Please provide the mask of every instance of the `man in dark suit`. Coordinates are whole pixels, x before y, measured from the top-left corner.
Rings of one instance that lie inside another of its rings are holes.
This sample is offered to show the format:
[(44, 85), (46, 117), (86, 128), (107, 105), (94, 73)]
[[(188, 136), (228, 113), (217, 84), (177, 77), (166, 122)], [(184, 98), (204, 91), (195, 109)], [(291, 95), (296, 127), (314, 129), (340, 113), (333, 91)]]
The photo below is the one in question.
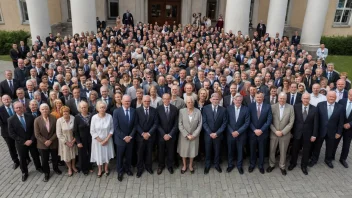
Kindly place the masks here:
[(37, 170), (42, 173), (42, 169), (39, 157), (39, 153), (36, 147), (36, 139), (34, 133), (34, 117), (28, 114), (24, 114), (24, 109), (23, 104), (19, 102), (15, 102), (13, 105), (16, 114), (12, 116), (8, 119), (8, 132), (11, 137), (16, 141), (16, 147), (19, 154), (20, 160), (20, 166), (22, 173), (22, 179), (23, 183), (28, 177), (28, 173), (27, 160), (28, 152), (30, 152), (34, 162), (34, 164)]
[(272, 121), (272, 117), (271, 106), (268, 104), (263, 103), (264, 97), (263, 93), (257, 93), (255, 97), (256, 97), (256, 102), (249, 105), (250, 118), (251, 118), (250, 128), (248, 132), (250, 140), (250, 165), (248, 170), (250, 173), (254, 170), (256, 163), (257, 159), (257, 155), (256, 151), (258, 146), (259, 158), (258, 167), (261, 173), (264, 174), (264, 157), (266, 146), (267, 141), (269, 134), (269, 128)]
[(220, 82), (220, 86), (222, 94), (222, 98), (223, 97), (230, 95), (230, 87), (231, 86), (227, 85), (227, 80), (226, 76), (222, 76), (224, 75), (220, 76), (219, 80)]
[(293, 36), (292, 36), (291, 40), (291, 44), (295, 46), (297, 46), (300, 42), (300, 36), (298, 35), (298, 31), (295, 31), (295, 35)]
[(103, 86), (101, 87), (100, 88), (101, 98), (97, 100), (99, 100), (105, 102), (107, 105), (107, 113), (111, 114), (112, 116), (113, 112), (110, 112), (110, 110), (113, 104), (112, 102), (112, 98), (108, 95), (109, 93), (108, 87), (107, 86)]
[(41, 82), (39, 85), (40, 93), (41, 97), (41, 101), (43, 101), (47, 103), (49, 99), (49, 95), (48, 84), (46, 83)]
[(254, 82), (258, 93), (259, 92), (260, 92), (264, 94), (264, 97), (268, 95), (269, 95), (269, 88), (265, 85), (262, 84), (262, 78), (260, 77), (255, 77)]
[(122, 98), (122, 107), (114, 110), (113, 114), (114, 136), (114, 142), (116, 145), (117, 157), (116, 155), (117, 160), (117, 164), (118, 180), (121, 182), (123, 178), (123, 173), (128, 173), (126, 174), (130, 176), (134, 176), (131, 170), (131, 161), (133, 152), (133, 147), (134, 137), (136, 130), (135, 125), (136, 127), (136, 118), (135, 109), (130, 108), (131, 102), (131, 97), (125, 94)]
[(75, 115), (79, 114), (78, 107), (79, 102), (83, 100), (86, 101), (86, 98), (84, 98), (80, 97), (80, 88), (78, 87), (74, 87), (72, 91), (73, 97), (73, 98), (67, 101), (66, 106), (67, 106), (70, 108), (70, 112), (73, 116), (77, 116)]
[(289, 171), (293, 170), (296, 167), (297, 163), (298, 154), (303, 146), (301, 165), (301, 169), (304, 174), (308, 175), (307, 167), (309, 160), (309, 155), (311, 147), (313, 143), (316, 139), (318, 135), (319, 121), (316, 107), (310, 104), (310, 94), (306, 93), (302, 95), (302, 103), (294, 105), (295, 119), (293, 130), (293, 139), (292, 154), (289, 167), (288, 168)]
[(12, 49), (10, 51), (10, 56), (12, 60), (14, 68), (16, 69), (18, 66), (18, 60), (21, 56), (21, 55), (17, 47), (17, 44), (13, 43), (15, 44), (12, 44)]
[(264, 24), (263, 23), (261, 19), (260, 23), (258, 23), (256, 30), (257, 30), (259, 38), (263, 37), (265, 35), (266, 31), (266, 25)]
[(11, 100), (10, 96), (6, 95), (3, 95), (1, 99), (1, 100), (3, 104), (0, 108), (0, 121), (1, 135), (4, 139), (9, 150), (10, 155), (13, 162), (14, 163), (12, 168), (15, 169), (20, 165), (15, 144), (15, 140), (9, 136), (8, 129), (8, 121), (7, 123), (8, 118), (15, 114), (12, 106), (11, 104)]
[(316, 82), (313, 79), (312, 75), (311, 77), (312, 72), (311, 69), (307, 69), (303, 72), (306, 73), (302, 76), (303, 78), (303, 83), (305, 84), (306, 90), (308, 93), (312, 93), (312, 85)]
[(234, 166), (233, 162), (235, 153), (233, 152), (237, 149), (237, 168), (240, 174), (244, 173), (242, 166), (243, 162), (243, 146), (245, 145), (247, 136), (247, 130), (249, 126), (250, 122), (250, 115), (247, 107), (242, 105), (243, 96), (237, 93), (234, 98), (234, 105), (228, 106), (227, 109), (228, 122), (227, 129), (227, 133), (228, 155), (228, 166), (226, 171), (229, 173), (233, 170)]
[(35, 118), (41, 115), (41, 114), (39, 110), (38, 102), (35, 100), (31, 100), (29, 104), (29, 106), (26, 111), (27, 113), (32, 115)]
[(342, 79), (339, 79), (336, 83), (336, 89), (333, 91), (335, 91), (337, 96), (336, 101), (336, 102), (340, 102), (338, 101), (341, 100), (345, 98), (348, 98), (348, 92), (346, 89), (345, 91), (346, 81)]
[(326, 77), (328, 80), (328, 85), (330, 85), (330, 83), (334, 83), (335, 86), (337, 81), (340, 78), (338, 73), (335, 71), (334, 70), (334, 65), (332, 63), (328, 63), (327, 66), (327, 70), (323, 73), (324, 77)]
[(243, 104), (248, 107), (251, 104), (256, 102), (256, 98), (255, 96), (257, 92), (257, 88), (255, 86), (251, 86), (249, 90), (249, 95), (245, 96), (244, 99)]
[(162, 97), (163, 105), (158, 105), (157, 109), (159, 124), (158, 129), (158, 160), (159, 164), (158, 167), (157, 174), (160, 175), (165, 167), (165, 154), (167, 155), (166, 159), (167, 168), (171, 175), (173, 173), (174, 155), (175, 145), (177, 141), (178, 125), (178, 110), (175, 106), (170, 104), (171, 98), (170, 94), (166, 93)]
[(293, 105), (300, 103), (301, 103), (301, 100), (302, 94), (301, 94), (297, 92), (297, 87), (298, 89), (297, 83), (293, 82), (292, 84), (291, 82), (290, 89), (290, 93), (287, 93), (287, 98), (286, 103)]
[(30, 52), (30, 51), (29, 47), (25, 45), (24, 41), (20, 41), (20, 46), (18, 47), (20, 55), (20, 56), (22, 59), (26, 58), (28, 52)]
[(127, 10), (126, 13), (123, 14), (123, 18), (122, 20), (123, 24), (128, 25), (132, 25), (133, 27), (134, 22), (133, 15), (129, 12), (131, 11)]
[[(351, 112), (352, 106), (352, 90), (351, 88), (348, 92), (348, 98), (341, 99), (339, 102), (342, 106), (345, 111), (344, 119), (343, 124), (343, 129), (342, 134), (343, 142), (342, 149), (339, 161), (345, 168), (349, 167), (346, 161), (349, 153), (351, 141), (352, 139), (352, 127), (351, 129), (352, 123), (352, 116)], [(335, 143), (333, 153), (333, 158), (335, 157), (336, 151), (341, 139), (342, 138), (338, 138)]]
[[(224, 97), (223, 102), (223, 107), (226, 108), (231, 105), (233, 105), (234, 98), (237, 92), (237, 85), (234, 83), (232, 83), (230, 87), (230, 94)], [(243, 101), (243, 98), (242, 99)]]
[(24, 105), (25, 109), (29, 107), (30, 100), (29, 98), (25, 98), (24, 89), (20, 87), (20, 88), (17, 89), (16, 92), (17, 99), (14, 100), (14, 102), (18, 101), (22, 103)]
[(1, 82), (0, 85), (0, 97), (1, 97), (6, 94), (10, 96), (13, 99), (17, 98), (16, 93), (17, 88), (19, 87), (19, 82), (15, 79), (13, 79), (12, 71), (11, 70), (7, 70), (6, 69), (5, 74), (6, 79)]
[(283, 79), (281, 75), (281, 71), (280, 70), (276, 70), (274, 74), (274, 87), (275, 85), (278, 89), (278, 87), (282, 87), (283, 85)]
[(344, 121), (345, 111), (342, 105), (335, 103), (336, 97), (336, 92), (330, 91), (326, 94), (327, 101), (322, 102), (318, 103), (317, 108), (319, 119), (319, 133), (315, 143), (313, 149), (311, 160), (309, 163), (309, 166), (312, 167), (316, 164), (319, 158), (321, 148), (325, 139), (326, 149), (325, 154), (325, 158), (324, 162), (328, 165), (329, 168), (333, 168), (332, 160), (334, 159), (333, 153), (334, 151), (334, 146), (336, 142), (336, 138), (337, 139), (341, 138)]
[(71, 99), (72, 99), (72, 96), (70, 92), (69, 87), (66, 85), (65, 85), (61, 87), (61, 91), (62, 95), (60, 98), (60, 99), (64, 105)]
[(226, 128), (227, 122), (226, 108), (219, 106), (219, 94), (214, 92), (211, 96), (210, 100), (212, 104), (205, 106), (202, 111), (202, 124), (204, 132), (205, 150), (205, 165), (204, 174), (208, 174), (211, 165), (212, 153), (214, 149), (214, 166), (216, 170), (221, 174), (222, 170), (219, 163), (220, 159), (220, 153), (221, 141), (223, 137), (223, 133)]
[(278, 101), (277, 87), (275, 86), (271, 86), (270, 89), (270, 95), (264, 97), (264, 103), (272, 105), (277, 103)]
[(137, 170), (138, 168), (137, 174), (137, 178), (141, 177), (142, 173), (143, 173), (144, 169), (151, 174), (153, 174), (152, 165), (152, 151), (156, 136), (157, 136), (158, 118), (157, 112), (155, 108), (151, 107), (150, 106), (151, 99), (149, 95), (143, 95), (143, 105), (136, 109), (136, 117), (137, 121), (136, 126), (137, 136), (136, 134), (137, 148)]
[(23, 59), (18, 59), (18, 66), (14, 71), (14, 79), (16, 79), (19, 83), (19, 87), (21, 87), (25, 88), (26, 78), (28, 75), (29, 77), (29, 71), (24, 67), (24, 63)]
[(165, 77), (163, 76), (159, 76), (158, 79), (158, 85), (156, 86), (157, 90), (157, 93), (159, 97), (164, 97), (162, 96), (166, 93), (170, 94), (171, 92), (170, 86), (169, 88), (165, 83)]

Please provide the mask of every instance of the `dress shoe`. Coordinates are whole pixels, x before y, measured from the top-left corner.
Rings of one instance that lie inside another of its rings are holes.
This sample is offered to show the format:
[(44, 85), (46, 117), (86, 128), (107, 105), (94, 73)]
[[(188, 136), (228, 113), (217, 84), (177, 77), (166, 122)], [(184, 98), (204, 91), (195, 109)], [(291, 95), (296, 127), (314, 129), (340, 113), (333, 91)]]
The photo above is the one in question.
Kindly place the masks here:
[(291, 164), (290, 164), (288, 168), (289, 171), (293, 170), (296, 166), (297, 165)]
[(264, 168), (260, 168), (259, 170), (261, 174), (264, 174), (265, 173)]
[(149, 168), (147, 168), (146, 171), (151, 174), (153, 174), (153, 170)]
[(26, 181), (28, 177), (28, 173), (23, 173), (22, 176), (22, 182), (25, 182)]
[(282, 175), (286, 176), (287, 174), (287, 173), (286, 169), (282, 169), (280, 168)]
[(222, 173), (222, 170), (220, 166), (218, 165), (219, 166), (215, 166), (215, 169), (220, 173)]
[(187, 168), (184, 170), (181, 169), (181, 174), (184, 174), (187, 170)]
[(65, 166), (65, 162), (61, 161), (59, 161), (58, 164), (60, 166)]
[(253, 172), (254, 168), (255, 167), (249, 167), (248, 170), (249, 173)]
[(174, 172), (173, 168), (171, 167), (169, 167), (168, 170), (170, 174), (173, 174)]
[(242, 175), (244, 172), (242, 167), (240, 167), (239, 169), (238, 167), (238, 172)]
[(160, 175), (162, 173), (163, 169), (164, 168), (158, 168), (157, 170), (157, 174)]
[(54, 172), (59, 175), (63, 174), (62, 173), (62, 171), (61, 170), (57, 168), (58, 169), (54, 169)]
[(271, 167), (269, 166), (266, 171), (269, 173), (273, 171), (272, 170), (276, 167)]
[(48, 182), (49, 178), (49, 174), (46, 173), (43, 179), (44, 182)]
[(136, 177), (139, 178), (142, 176), (142, 171), (138, 171)]
[(14, 163), (12, 168), (15, 170), (16, 169), (19, 167), (19, 163)]
[(43, 172), (42, 168), (38, 168), (37, 171), (41, 173), (43, 173)]
[(204, 170), (204, 174), (208, 174), (209, 173), (210, 167), (206, 167)]
[(195, 173), (195, 171), (193, 167), (191, 168), (193, 169), (189, 168), (190, 169), (190, 173), (193, 174)]
[(232, 167), (228, 167), (226, 170), (227, 173), (229, 173), (234, 169), (233, 165)]
[(346, 168), (348, 168), (349, 167), (346, 161), (341, 159), (338, 161)]
[(326, 160), (324, 162), (326, 163), (329, 168), (334, 168), (333, 164), (331, 164), (333, 163)]
[(308, 175), (308, 172), (306, 167), (301, 167), (302, 172), (306, 175)]
[(309, 167), (313, 167), (316, 163), (315, 161), (311, 160), (308, 165)]
[(120, 181), (121, 183), (123, 176), (123, 175), (124, 174), (120, 173), (118, 175), (118, 181)]
[(131, 170), (127, 170), (129, 171), (126, 171), (126, 174), (129, 176), (133, 176), (133, 174)]

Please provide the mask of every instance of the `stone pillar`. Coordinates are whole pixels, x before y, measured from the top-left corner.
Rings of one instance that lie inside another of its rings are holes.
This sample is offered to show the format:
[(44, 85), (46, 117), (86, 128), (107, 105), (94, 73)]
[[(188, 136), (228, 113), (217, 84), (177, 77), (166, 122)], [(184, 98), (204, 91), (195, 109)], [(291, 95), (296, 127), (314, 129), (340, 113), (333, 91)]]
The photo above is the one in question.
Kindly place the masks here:
[(35, 38), (39, 35), (40, 36), (42, 41), (45, 41), (45, 39), (49, 34), (51, 32), (51, 28), (49, 15), (48, 8), (48, 0), (27, 0), (27, 7), (31, 33), (32, 41), (33, 45), (37, 39)]
[(96, 21), (96, 11), (95, 0), (71, 0), (71, 7), (72, 23), (73, 35), (77, 33), (80, 34), (82, 31), (85, 32), (87, 31), (90, 32), (92, 31), (96, 33), (97, 32)]
[(224, 25), (225, 27), (225, 32), (229, 32), (229, 30), (232, 30), (232, 32), (237, 34), (237, 31), (241, 30), (242, 34), (244, 35), (248, 35), (249, 27), (249, 20), (250, 4), (251, 0), (227, 0), (226, 7), (226, 13)]
[[(329, 4), (329, 0), (308, 0), (306, 11), (303, 24), (301, 36), (301, 42), (300, 42), (304, 48), (308, 51), (316, 51), (320, 44), (320, 40), (323, 33), (325, 23), (325, 19), (327, 14)], [(314, 10), (319, 10), (319, 12), (312, 12), (312, 8)]]
[(190, 0), (182, 0), (182, 6), (181, 4), (182, 10), (181, 10), (182, 12), (181, 22), (184, 27), (187, 24), (191, 24), (193, 19), (192, 16), (193, 12), (192, 14), (192, 1)]
[(267, 24), (267, 28), (266, 32), (270, 34), (268, 35), (271, 37), (275, 37), (276, 33), (280, 33), (279, 34), (280, 39), (283, 35), (283, 34), (285, 23), (286, 10), (287, 8), (288, 0), (270, 0), (268, 16)]

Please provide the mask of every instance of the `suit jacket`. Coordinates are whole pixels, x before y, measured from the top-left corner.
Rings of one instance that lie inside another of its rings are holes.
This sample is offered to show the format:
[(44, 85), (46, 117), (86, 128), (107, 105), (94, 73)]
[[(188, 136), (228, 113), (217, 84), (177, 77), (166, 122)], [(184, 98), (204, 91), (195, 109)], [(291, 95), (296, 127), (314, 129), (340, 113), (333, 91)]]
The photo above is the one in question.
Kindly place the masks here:
[[(70, 111), (71, 115), (75, 116), (79, 113), (76, 105), (75, 100), (73, 97), (72, 99), (68, 100), (66, 104), (64, 104), (70, 108)], [(84, 101), (88, 102), (87, 101), (86, 98), (79, 98), (78, 101), (78, 103), (83, 100)]]
[[(251, 103), (252, 104), (251, 98), (250, 97), (252, 96), (248, 95), (246, 96), (244, 96), (243, 99), (243, 104), (248, 107)], [(255, 98), (254, 96), (253, 98)]]
[(307, 92), (312, 93), (312, 85), (316, 82), (314, 81), (312, 76), (310, 76), (308, 80), (306, 77), (303, 77), (303, 83), (305, 84)]
[(268, 137), (269, 133), (269, 128), (272, 122), (272, 113), (271, 106), (267, 104), (263, 103), (262, 102), (261, 113), (259, 118), (258, 120), (257, 113), (257, 103), (253, 103), (248, 106), (249, 107), (250, 117), (251, 123), (250, 124), (249, 137), (252, 138), (256, 137), (254, 130), (259, 129), (264, 133), (257, 137), (261, 140), (263, 140)]
[(236, 122), (235, 106), (234, 105), (232, 106), (227, 107), (227, 114), (228, 118), (227, 131), (227, 136), (228, 140), (231, 138), (233, 138), (232, 133), (232, 132), (237, 131), (240, 135), (235, 138), (239, 140), (244, 142), (247, 136), (247, 130), (250, 124), (250, 114), (248, 108), (248, 107), (241, 105), (239, 115)]
[(13, 62), (17, 62), (21, 55), (20, 52), (15, 50), (16, 49), (11, 49), (10, 52), (10, 56)]
[[(25, 98), (23, 99), (24, 103), (24, 107), (27, 108), (29, 107), (30, 99), (29, 98)], [(13, 102), (19, 101), (18, 97), (17, 100), (16, 98)]]
[(332, 82), (336, 86), (337, 79), (338, 81), (340, 78), (338, 73), (334, 71), (332, 72), (330, 78), (328, 78), (328, 71), (324, 71), (326, 72), (323, 72), (323, 76), (327, 78), (328, 80), (328, 85)]
[[(44, 120), (43, 116), (41, 116), (37, 117), (34, 121), (34, 133), (37, 140), (37, 148), (40, 149), (58, 149), (58, 139), (56, 133), (56, 118), (52, 115), (49, 114), (48, 118), (49, 120), (49, 131), (47, 130), (45, 121)], [(48, 147), (43, 143), (48, 140), (52, 141), (51, 145)]]
[[(297, 92), (296, 93), (296, 97), (293, 105), (303, 102), (301, 100), (302, 94), (301, 94)], [(287, 93), (287, 98), (286, 103), (290, 104), (291, 100), (291, 93)]]
[(136, 115), (137, 119), (136, 128), (137, 133), (136, 140), (138, 141), (142, 141), (145, 139), (141, 136), (143, 132), (147, 132), (151, 135), (149, 139), (147, 140), (153, 139), (156, 137), (158, 125), (158, 115), (156, 109), (152, 107), (149, 107), (149, 116), (148, 118), (145, 114), (145, 109), (143, 105), (142, 106), (136, 109)]
[[(346, 112), (347, 106), (349, 105), (348, 102), (349, 102), (348, 98), (344, 98), (340, 100), (339, 101), (338, 103), (342, 106), (345, 111)], [(352, 125), (352, 113), (349, 114), (347, 118), (346, 115), (346, 113), (345, 114), (344, 112), (344, 117), (343, 124), (349, 123), (350, 125), (351, 127)], [(347, 136), (351, 137), (352, 135), (352, 128), (346, 129), (343, 128), (344, 136)]]
[(65, 96), (62, 95), (59, 99), (62, 101), (63, 105), (66, 105), (66, 101), (67, 102), (74, 97), (72, 97), (72, 94), (71, 94), (68, 95), (68, 100), (65, 99)]
[(19, 83), (19, 87), (25, 88), (26, 86), (25, 87), (26, 81), (26, 77), (29, 76), (29, 71), (28, 73), (26, 68), (25, 67), (22, 71), (18, 66), (14, 71), (14, 79), (16, 79)]
[(274, 85), (277, 87), (282, 87), (283, 85), (283, 78), (279, 77), (281, 78), (274, 79)]
[(257, 90), (258, 92), (262, 92), (264, 95), (265, 96), (269, 95), (269, 89), (266, 85), (262, 85), (259, 87), (259, 91), (257, 87)]
[[(343, 92), (342, 96), (343, 94), (342, 99), (347, 98), (348, 98), (348, 90), (344, 89)], [(335, 93), (336, 91), (337, 98), (339, 98), (339, 93), (337, 89), (334, 89)]]
[[(264, 103), (272, 105), (271, 102), (271, 95), (268, 95), (264, 97)], [(278, 95), (276, 95), (274, 103), (275, 105), (278, 101)]]
[(31, 51), (30, 50), (28, 46), (24, 45), (22, 50), (22, 46), (20, 46), (18, 47), (20, 55), (20, 56), (22, 59), (26, 58), (27, 53)]
[(159, 141), (164, 141), (163, 137), (164, 137), (165, 134), (169, 134), (173, 139), (174, 140), (176, 140), (177, 135), (176, 135), (178, 132), (178, 108), (171, 104), (169, 106), (169, 117), (166, 116), (166, 112), (164, 104), (157, 107), (157, 112), (158, 116), (159, 124), (157, 129), (159, 133)]
[(48, 95), (46, 96), (42, 91), (41, 94), (41, 100), (47, 102), (49, 98), (50, 94), (50, 93), (48, 90), (46, 94)]
[(233, 105), (233, 103), (231, 95), (228, 95), (224, 97), (223, 100), (223, 107), (226, 108), (231, 105)]
[(330, 119), (328, 119), (327, 102), (328, 101), (326, 101), (318, 103), (317, 108), (319, 119), (319, 132), (318, 137), (323, 137), (327, 136), (332, 139), (335, 139), (335, 135), (336, 133), (341, 135), (342, 133), (344, 117), (345, 117), (345, 111), (343, 108), (343, 106), (337, 103), (334, 103), (334, 109)]
[(0, 124), (1, 132), (1, 136), (5, 137), (9, 137), (8, 130), (8, 118), (10, 117), (7, 111), (5, 106), (3, 104), (0, 108)]
[(202, 109), (202, 123), (206, 138), (210, 138), (209, 135), (213, 132), (217, 134), (218, 138), (221, 138), (223, 133), (226, 128), (228, 120), (226, 113), (226, 109), (225, 108), (218, 105), (217, 110), (215, 117), (214, 116), (212, 104), (209, 104)]
[(34, 117), (30, 114), (26, 114), (25, 112), (24, 117), (26, 125), (26, 131), (23, 127), (21, 122), (16, 114), (8, 119), (8, 132), (10, 136), (11, 137), (17, 142), (15, 143), (22, 146), (28, 140), (32, 140), (33, 144), (35, 144), (36, 139), (34, 133)]
[(303, 113), (302, 108), (303, 104), (302, 103), (294, 105), (295, 120), (293, 128), (293, 136), (295, 139), (299, 139), (303, 136), (304, 141), (305, 140), (309, 140), (312, 136), (316, 137), (318, 136), (319, 122), (318, 116), (317, 109), (314, 105), (309, 105), (308, 113), (307, 117), (305, 121), (303, 119)]
[(272, 119), (273, 117), (272, 123), (270, 126), (271, 131), (271, 135), (272, 135), (276, 136), (275, 132), (278, 131), (282, 131), (282, 132), (284, 136), (290, 134), (291, 130), (293, 126), (295, 117), (294, 112), (293, 106), (288, 104), (285, 104), (283, 114), (281, 120), (280, 119), (280, 104), (278, 103), (271, 106), (272, 112)]
[(124, 140), (125, 136), (130, 136), (134, 138), (136, 131), (136, 126), (137, 122), (136, 113), (135, 109), (131, 108), (129, 108), (129, 114), (130, 116), (129, 123), (125, 115), (124, 107), (120, 107), (122, 108), (115, 109), (113, 113), (114, 136), (114, 143), (118, 146), (124, 146), (127, 144)]
[(296, 36), (292, 36), (291, 43), (291, 44), (296, 46), (296, 45), (300, 43), (300, 36), (297, 36), (297, 39)]
[(171, 90), (170, 87), (166, 86), (168, 85), (160, 86), (158, 84), (157, 89), (157, 95), (158, 93), (159, 97), (162, 97), (164, 93), (168, 93), (171, 94)]
[(0, 97), (1, 97), (6, 94), (10, 96), (13, 99), (17, 98), (16, 93), (17, 88), (21, 87), (20, 86), (19, 82), (15, 79), (12, 79), (13, 88), (13, 92), (10, 88), (8, 83), (6, 79), (4, 80), (0, 83)]

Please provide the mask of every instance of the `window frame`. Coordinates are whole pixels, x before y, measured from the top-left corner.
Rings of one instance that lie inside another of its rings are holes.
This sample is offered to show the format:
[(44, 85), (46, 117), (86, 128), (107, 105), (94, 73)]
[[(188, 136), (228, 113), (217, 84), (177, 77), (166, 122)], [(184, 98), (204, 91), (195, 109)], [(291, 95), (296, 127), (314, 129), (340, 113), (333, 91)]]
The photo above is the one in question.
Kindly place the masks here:
[[(18, 3), (19, 12), (20, 16), (20, 20), (21, 24), (27, 24), (31, 23), (29, 21), (29, 17), (28, 15), (28, 20), (24, 18), (26, 17), (23, 15), (25, 15), (24, 11), (25, 12), (23, 5), (23, 3), (26, 3), (27, 4), (26, 0), (19, 0), (17, 1)], [(28, 14), (28, 8), (26, 4), (27, 12), (27, 16)]]
[[(334, 15), (333, 21), (333, 25), (342, 26), (349, 26), (351, 24), (352, 12), (352, 7), (350, 8), (345, 7), (347, 6), (347, 4), (348, 0), (344, 0), (344, 4), (343, 7), (339, 8), (339, 0), (337, 2), (336, 9)], [(348, 18), (346, 22), (342, 22), (343, 17), (344, 13), (347, 10), (349, 10), (349, 14)], [(335, 22), (336, 15), (338, 11), (341, 11), (341, 15), (339, 17), (339, 21), (337, 22)]]
[(0, 8), (0, 24), (5, 24), (4, 17), (3, 16), (1, 6)]

